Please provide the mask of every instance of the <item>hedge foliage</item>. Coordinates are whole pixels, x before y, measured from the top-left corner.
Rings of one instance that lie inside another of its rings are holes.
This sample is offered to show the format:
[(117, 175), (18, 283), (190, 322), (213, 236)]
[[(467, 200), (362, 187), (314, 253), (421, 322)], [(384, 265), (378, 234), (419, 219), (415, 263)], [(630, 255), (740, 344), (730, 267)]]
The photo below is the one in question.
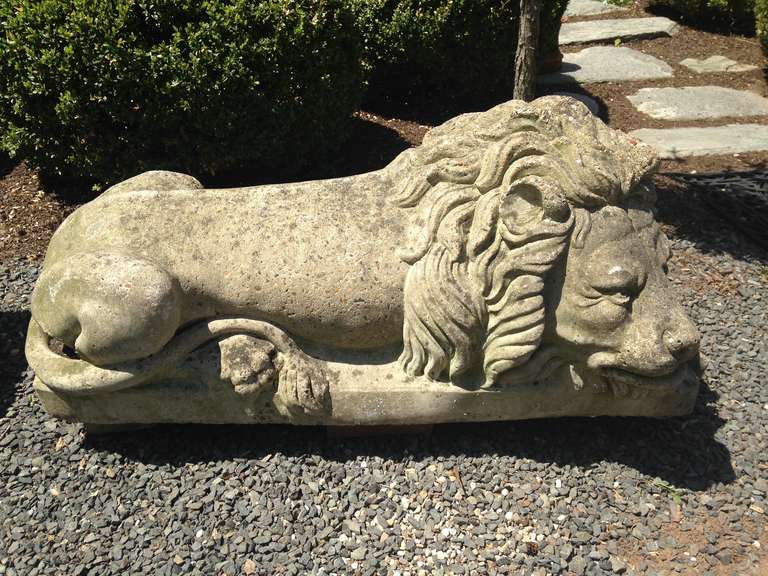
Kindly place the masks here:
[[(441, 105), (454, 112), (511, 96), (520, 0), (0, 0), (0, 148), (51, 173), (103, 183), (112, 182), (148, 169), (171, 169), (202, 176), (241, 167), (286, 173), (333, 157), (347, 134), (352, 113), (358, 106), (367, 82), (368, 101)], [(541, 32), (543, 52), (556, 48), (559, 22), (568, 0), (546, 0)]]
[[(376, 103), (383, 101), (420, 105), (442, 105), (453, 111), (510, 96), (514, 82), (514, 67), (520, 6), (519, 0), (348, 0), (354, 12), (363, 38), (365, 65), (369, 72), (368, 101)], [(555, 49), (559, 23), (568, 0), (544, 0), (542, 44), (549, 50)]]
[(731, 32), (746, 34), (753, 34), (755, 30), (756, 13), (760, 10), (759, 4), (763, 4), (762, 10), (764, 13), (766, 0), (652, 0), (652, 5), (659, 5), (668, 6), (685, 17), (687, 22), (693, 24), (700, 23), (707, 24), (716, 28), (718, 32), (726, 33)]
[(755, 24), (756, 34), (761, 43), (762, 48), (764, 53), (768, 55), (768, 0), (755, 0), (755, 5), (754, 9), (755, 15)]
[(0, 0), (0, 147), (54, 173), (106, 183), (151, 168), (167, 168), (201, 175), (244, 165), (284, 170), (331, 155), (342, 141), (362, 91), (359, 40), (349, 11), (337, 0)]

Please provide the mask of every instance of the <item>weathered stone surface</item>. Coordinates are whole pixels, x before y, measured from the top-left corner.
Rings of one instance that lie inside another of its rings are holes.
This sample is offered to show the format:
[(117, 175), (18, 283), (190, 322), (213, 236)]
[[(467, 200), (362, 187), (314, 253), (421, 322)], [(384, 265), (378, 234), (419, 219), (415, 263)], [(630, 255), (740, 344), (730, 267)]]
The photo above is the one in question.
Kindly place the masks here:
[(628, 98), (639, 111), (655, 119), (672, 120), (688, 120), (730, 117), (759, 116), (768, 114), (768, 100), (752, 92), (732, 89), (719, 86), (695, 86), (689, 87), (643, 88)]
[(756, 65), (743, 64), (721, 55), (714, 55), (705, 59), (687, 58), (681, 61), (680, 64), (698, 73), (744, 72), (758, 69)]
[(599, 115), (600, 107), (597, 101), (593, 98), (584, 94), (572, 92), (557, 92), (552, 95), (559, 96), (564, 96), (573, 98), (584, 104), (591, 113), (595, 115)]
[(529, 104), (513, 100), (483, 113), (462, 115), (430, 131), (421, 147), (408, 150), (379, 172), (339, 179), (226, 190), (204, 190), (191, 178), (167, 172), (140, 175), (75, 211), (54, 235), (34, 294), (26, 354), (36, 374), (38, 395), (51, 413), (97, 425), (162, 422), (275, 422), (345, 424), (395, 424), (604, 414), (668, 416), (690, 412), (696, 395), (697, 331), (673, 297), (662, 268), (669, 247), (651, 213), (654, 195), (648, 177), (658, 164), (651, 148), (605, 126), (572, 98), (546, 97)]
[(581, 43), (604, 42), (620, 39), (625, 40), (652, 38), (663, 36), (671, 36), (679, 32), (679, 26), (672, 20), (662, 17), (645, 17), (637, 18), (594, 20), (562, 24), (559, 36), (559, 45), (565, 45)]
[(600, 82), (646, 80), (673, 77), (673, 70), (669, 65), (661, 60), (652, 56), (626, 47), (598, 46), (584, 49), (578, 52), (565, 54), (560, 72), (542, 75), (537, 80), (542, 85), (566, 85), (572, 83), (580, 83), (584, 84)]
[(568, 17), (586, 16), (624, 11), (627, 9), (609, 3), (596, 0), (571, 0), (568, 4), (564, 15)]
[(753, 124), (730, 124), (726, 126), (694, 128), (652, 129), (638, 129), (629, 134), (655, 147), (662, 158), (671, 158), (738, 153), (768, 150), (768, 126)]

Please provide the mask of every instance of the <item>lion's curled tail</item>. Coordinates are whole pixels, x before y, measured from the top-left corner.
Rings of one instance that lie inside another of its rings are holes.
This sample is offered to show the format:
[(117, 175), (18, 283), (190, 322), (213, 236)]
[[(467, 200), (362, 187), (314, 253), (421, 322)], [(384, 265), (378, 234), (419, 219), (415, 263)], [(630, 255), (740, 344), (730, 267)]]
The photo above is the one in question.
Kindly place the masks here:
[(154, 378), (172, 370), (197, 348), (215, 339), (234, 334), (248, 334), (272, 343), (278, 352), (288, 355), (297, 353), (297, 346), (288, 335), (274, 325), (257, 320), (241, 318), (223, 318), (206, 321), (193, 325), (174, 336), (163, 349), (143, 359), (128, 361), (104, 367), (96, 366), (80, 359), (67, 357), (54, 352), (50, 347), (50, 338), (33, 317), (30, 323), (26, 344), (26, 355), (29, 363), (39, 378), (50, 388), (57, 392), (75, 395), (83, 395), (113, 392), (138, 386)]

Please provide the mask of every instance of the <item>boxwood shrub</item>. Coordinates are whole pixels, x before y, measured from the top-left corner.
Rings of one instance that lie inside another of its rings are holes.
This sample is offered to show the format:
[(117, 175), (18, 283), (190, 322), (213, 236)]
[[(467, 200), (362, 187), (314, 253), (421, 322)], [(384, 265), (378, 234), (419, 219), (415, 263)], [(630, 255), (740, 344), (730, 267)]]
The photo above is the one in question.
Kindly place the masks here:
[(54, 174), (107, 183), (147, 169), (167, 168), (202, 175), (245, 166), (258, 170), (289, 170), (331, 156), (343, 140), (362, 91), (360, 42), (350, 12), (341, 0), (0, 0), (0, 147)]
[(668, 7), (682, 16), (684, 22), (690, 25), (703, 25), (720, 33), (727, 33), (732, 32), (744, 34), (755, 34), (755, 25), (756, 5), (766, 0), (652, 0), (651, 5)]
[[(396, 107), (411, 106), (422, 111), (429, 109), (438, 115), (479, 107), (511, 96), (514, 83), (514, 63), (517, 43), (520, 7), (520, 0), (348, 0), (355, 14), (364, 44), (364, 56), (369, 82), (365, 103), (375, 108), (390, 105)], [(557, 37), (567, 0), (543, 0), (540, 49), (544, 52), (557, 50)]]
[(755, 0), (755, 25), (757, 37), (760, 41), (764, 53), (768, 56), (768, 0)]
[[(347, 134), (352, 112), (357, 108), (367, 78), (367, 104), (375, 108), (383, 103), (394, 107), (393, 113), (404, 114), (411, 106), (441, 117), (511, 97), (520, 0), (0, 0), (0, 147), (52, 174), (104, 183), (113, 182), (146, 169), (173, 169), (201, 176), (238, 168), (290, 175), (309, 165), (333, 158)], [(560, 22), (567, 0), (544, 0), (540, 51), (555, 51)]]

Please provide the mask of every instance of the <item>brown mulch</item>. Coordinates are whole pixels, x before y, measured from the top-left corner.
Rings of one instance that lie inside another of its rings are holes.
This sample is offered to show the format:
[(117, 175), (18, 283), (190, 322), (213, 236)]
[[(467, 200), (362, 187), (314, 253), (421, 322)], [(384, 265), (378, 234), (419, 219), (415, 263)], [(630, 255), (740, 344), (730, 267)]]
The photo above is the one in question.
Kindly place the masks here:
[(35, 260), (42, 256), (50, 237), (65, 217), (75, 209), (77, 205), (67, 203), (57, 196), (46, 192), (41, 185), (37, 174), (21, 162), (0, 181), (0, 261), (14, 257), (24, 257)]
[(384, 118), (375, 114), (362, 111), (358, 113), (358, 117), (364, 120), (384, 127), (394, 131), (411, 146), (416, 146), (420, 144), (426, 132), (430, 129), (430, 125), (425, 125), (414, 122), (396, 119), (392, 119)]
[(768, 167), (768, 154), (764, 152), (752, 152), (726, 156), (704, 156), (695, 158), (668, 160), (661, 161), (660, 172), (683, 172), (700, 173), (741, 171), (764, 168)]

